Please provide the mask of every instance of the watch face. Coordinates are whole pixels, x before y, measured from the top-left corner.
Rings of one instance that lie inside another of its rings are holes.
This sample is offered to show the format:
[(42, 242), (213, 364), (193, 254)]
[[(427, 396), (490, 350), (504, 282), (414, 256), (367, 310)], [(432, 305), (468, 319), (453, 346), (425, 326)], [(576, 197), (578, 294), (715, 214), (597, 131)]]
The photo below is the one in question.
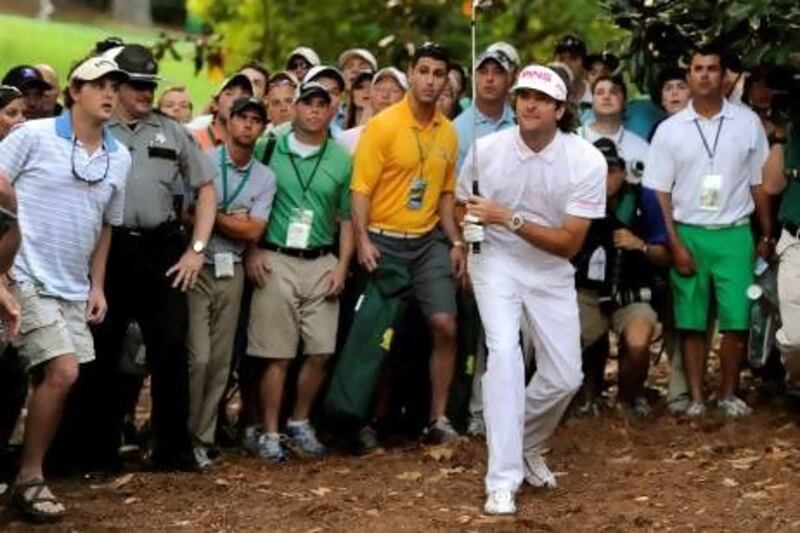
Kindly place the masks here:
[(198, 240), (193, 245), (193, 250), (198, 253), (200, 253), (204, 250), (204, 246), (203, 242)]

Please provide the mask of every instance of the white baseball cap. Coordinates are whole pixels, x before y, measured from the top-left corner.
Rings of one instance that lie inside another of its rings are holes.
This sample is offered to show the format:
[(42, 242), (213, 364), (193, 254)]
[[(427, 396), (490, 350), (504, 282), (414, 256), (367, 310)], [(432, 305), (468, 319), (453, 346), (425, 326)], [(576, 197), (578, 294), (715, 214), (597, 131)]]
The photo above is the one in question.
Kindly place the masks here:
[(529, 65), (520, 71), (515, 84), (512, 89), (512, 92), (527, 89), (539, 91), (560, 102), (566, 101), (568, 93), (566, 85), (561, 77), (556, 72), (549, 68), (539, 65)]
[(301, 46), (294, 49), (289, 55), (287, 59), (287, 67), (293, 57), (297, 56), (301, 57), (307, 61), (312, 67), (321, 65), (320, 59), (318, 55), (312, 48)]
[(125, 72), (120, 69), (115, 61), (104, 55), (100, 55), (86, 59), (73, 70), (69, 77), (69, 81), (92, 81), (97, 80), (107, 75), (112, 74), (116, 75), (121, 78), (126, 78)]
[(503, 41), (499, 41), (490, 45), (486, 50), (486, 52), (502, 52), (514, 66), (518, 67), (521, 61), (517, 49), (512, 45)]
[(357, 57), (362, 59), (368, 63), (371, 66), (372, 70), (377, 70), (378, 66), (377, 60), (371, 52), (362, 48), (355, 48), (344, 51), (339, 57), (339, 65), (342, 69), (350, 59)]
[(306, 74), (302, 81), (304, 83), (310, 82), (325, 74), (333, 77), (337, 80), (340, 90), (344, 90), (346, 83), (343, 75), (339, 70), (334, 67), (326, 65), (318, 65), (310, 69)]
[(382, 78), (388, 76), (394, 79), (397, 83), (404, 91), (408, 91), (408, 83), (407, 76), (401, 71), (394, 67), (387, 67), (378, 71), (374, 76), (371, 84), (374, 85)]

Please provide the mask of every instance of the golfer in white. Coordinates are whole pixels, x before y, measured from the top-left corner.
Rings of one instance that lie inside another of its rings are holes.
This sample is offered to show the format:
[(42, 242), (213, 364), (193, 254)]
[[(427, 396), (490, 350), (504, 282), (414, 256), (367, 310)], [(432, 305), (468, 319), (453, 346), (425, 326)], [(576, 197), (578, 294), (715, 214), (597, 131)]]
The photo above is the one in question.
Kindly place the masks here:
[[(593, 218), (603, 218), (605, 211), (607, 162), (598, 150), (585, 140), (569, 132), (572, 120), (566, 107), (567, 89), (561, 78), (549, 68), (535, 65), (523, 68), (512, 91), (519, 126), (478, 139), (475, 154), (468, 154), (459, 181), (459, 199), (468, 205), (463, 234), (468, 242), (481, 242), (480, 253), (471, 253), (468, 265), (485, 332), (489, 356), (482, 389), (489, 451), (485, 512), (493, 514), (510, 514), (516, 511), (514, 497), (523, 479), (538, 487), (555, 487), (555, 479), (539, 452), (540, 445), (552, 434), (582, 380), (579, 318), (573, 268), (568, 259), (579, 251)], [(537, 370), (527, 389), (519, 336), (523, 311), (531, 317)], [(478, 176), (480, 196), (471, 195), (473, 177)]]

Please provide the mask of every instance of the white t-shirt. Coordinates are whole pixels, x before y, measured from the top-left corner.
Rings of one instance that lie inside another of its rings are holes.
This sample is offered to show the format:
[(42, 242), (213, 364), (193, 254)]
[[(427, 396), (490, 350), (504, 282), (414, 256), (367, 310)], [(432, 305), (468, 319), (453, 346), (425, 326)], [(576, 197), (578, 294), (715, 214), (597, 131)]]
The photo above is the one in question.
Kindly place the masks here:
[(361, 125), (345, 130), (340, 130), (335, 136), (335, 141), (348, 151), (352, 155), (354, 155), (357, 146), (364, 129), (365, 125)]
[[(561, 228), (567, 215), (585, 218), (601, 218), (605, 216), (607, 163), (599, 150), (577, 135), (558, 132), (551, 143), (538, 153), (532, 151), (522, 140), (518, 126), (485, 136), (477, 141), (478, 181), (481, 196), (501, 203), (520, 213), (525, 220), (551, 228)], [(574, 276), (574, 269), (568, 260), (537, 248), (503, 226), (491, 225), (486, 228), (485, 247), (490, 254), (496, 252), (520, 261), (526, 267), (526, 275), (539, 280), (566, 280)], [(464, 201), (471, 195), (474, 169), (470, 153), (459, 176), (457, 194), (459, 200)]]
[(682, 110), (660, 124), (652, 140), (645, 168), (644, 186), (672, 194), (673, 215), (674, 221), (698, 225), (720, 225), (732, 224), (750, 215), (755, 210), (750, 187), (761, 183), (763, 169), (769, 150), (766, 134), (757, 115), (745, 107), (732, 104), (725, 100), (721, 112), (710, 120), (699, 116), (691, 103)]
[(209, 127), (213, 120), (213, 115), (209, 114), (199, 115), (192, 120), (186, 124), (186, 128), (191, 131), (199, 130)]
[(592, 144), (601, 138), (606, 138), (614, 142), (620, 157), (625, 160), (627, 173), (626, 180), (637, 184), (641, 182), (648, 153), (649, 145), (646, 140), (633, 132), (620, 126), (616, 133), (610, 134), (605, 134), (598, 132), (591, 127), (591, 123), (579, 128), (578, 133)]

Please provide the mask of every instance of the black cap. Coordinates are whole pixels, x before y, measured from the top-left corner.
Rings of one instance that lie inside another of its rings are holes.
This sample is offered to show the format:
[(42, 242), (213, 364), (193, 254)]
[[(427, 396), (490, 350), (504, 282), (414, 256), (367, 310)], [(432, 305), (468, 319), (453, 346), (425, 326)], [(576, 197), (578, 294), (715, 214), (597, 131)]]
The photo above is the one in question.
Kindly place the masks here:
[(587, 49), (585, 43), (579, 38), (573, 35), (566, 35), (556, 43), (555, 50), (556, 53), (568, 52), (575, 53), (583, 57), (587, 55)]
[(41, 73), (35, 67), (28, 65), (20, 65), (12, 68), (7, 72), (2, 81), (2, 85), (9, 85), (15, 87), (23, 92), (27, 89), (34, 88), (38, 88), (42, 90), (47, 90), (52, 87), (45, 81)]
[(115, 54), (111, 51), (113, 58), (121, 69), (126, 73), (131, 81), (139, 81), (156, 83), (161, 79), (158, 75), (158, 64), (153, 54), (147, 47), (137, 44), (128, 44)]
[(231, 108), (230, 115), (232, 116), (240, 114), (247, 110), (252, 110), (258, 113), (263, 122), (266, 122), (267, 116), (267, 111), (265, 106), (261, 100), (251, 97), (239, 97), (233, 104)]
[(367, 69), (361, 70), (357, 72), (354, 78), (352, 83), (354, 87), (364, 82), (368, 82), (369, 83), (373, 80), (375, 73), (374, 71)]
[(239, 87), (246, 91), (251, 96), (253, 92), (252, 83), (247, 76), (239, 72), (225, 79), (219, 87), (214, 97), (217, 98), (224, 91), (233, 87)]
[(609, 166), (617, 165), (623, 168), (625, 167), (625, 161), (619, 156), (616, 145), (612, 140), (605, 138), (601, 138), (594, 142), (594, 146), (603, 154)]
[(301, 84), (296, 94), (295, 103), (311, 98), (313, 96), (319, 96), (325, 99), (330, 103), (332, 99), (331, 95), (328, 91), (325, 86), (318, 82), (314, 81), (306, 82)]

